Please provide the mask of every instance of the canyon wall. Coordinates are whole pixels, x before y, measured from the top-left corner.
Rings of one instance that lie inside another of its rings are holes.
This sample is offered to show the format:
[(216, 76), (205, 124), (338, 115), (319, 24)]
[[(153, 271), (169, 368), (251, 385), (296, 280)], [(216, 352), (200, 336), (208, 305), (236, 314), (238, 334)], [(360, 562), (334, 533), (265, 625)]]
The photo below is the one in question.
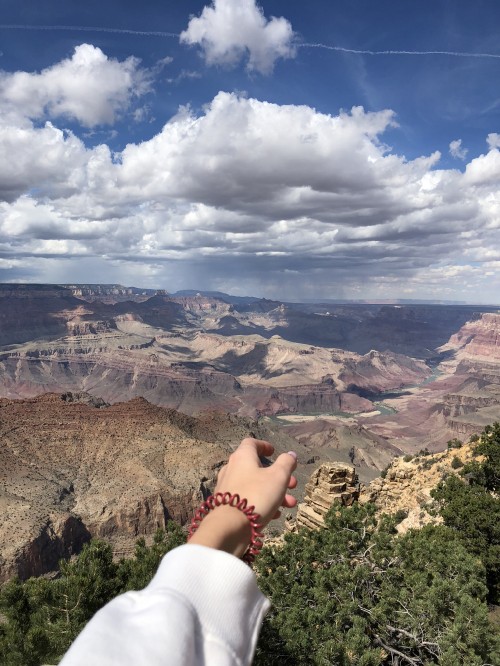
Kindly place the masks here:
[(0, 528), (0, 581), (15, 574), (23, 577), (40, 574), (55, 568), (59, 559), (78, 551), (84, 542), (95, 535), (132, 546), (137, 536), (151, 534), (171, 518), (184, 525), (191, 516), (194, 509), (214, 486), (217, 472), (234, 447), (221, 438), (216, 442), (203, 439), (199, 422), (177, 412), (156, 407), (141, 399), (109, 406), (76, 396), (49, 394), (28, 400), (0, 400), (0, 477), (1, 481), (0, 502), (2, 521)]

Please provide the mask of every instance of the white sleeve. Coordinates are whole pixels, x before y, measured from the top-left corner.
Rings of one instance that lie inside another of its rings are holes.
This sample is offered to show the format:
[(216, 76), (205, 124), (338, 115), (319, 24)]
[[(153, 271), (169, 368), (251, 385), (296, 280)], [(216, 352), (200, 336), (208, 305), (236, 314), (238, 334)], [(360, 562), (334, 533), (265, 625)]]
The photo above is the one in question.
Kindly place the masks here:
[(255, 576), (249, 567), (234, 556), (205, 546), (186, 544), (171, 551), (164, 557), (154, 578), (144, 590), (120, 595), (95, 614), (72, 645), (59, 666), (182, 666), (245, 666), (251, 664), (262, 620), (270, 605), (257, 586)]

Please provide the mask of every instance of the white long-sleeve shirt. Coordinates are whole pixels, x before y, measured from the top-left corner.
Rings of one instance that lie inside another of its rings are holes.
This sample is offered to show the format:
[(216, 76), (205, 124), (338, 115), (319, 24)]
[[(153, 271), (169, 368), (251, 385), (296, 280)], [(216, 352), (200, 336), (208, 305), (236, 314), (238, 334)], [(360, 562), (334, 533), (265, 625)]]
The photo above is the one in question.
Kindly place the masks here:
[(186, 544), (171, 551), (164, 557), (154, 578), (144, 590), (125, 593), (117, 597), (96, 613), (72, 645), (59, 666), (243, 666), (251, 664), (262, 620), (270, 605), (257, 586), (255, 576), (249, 567), (237, 558), (224, 552), (194, 544)]

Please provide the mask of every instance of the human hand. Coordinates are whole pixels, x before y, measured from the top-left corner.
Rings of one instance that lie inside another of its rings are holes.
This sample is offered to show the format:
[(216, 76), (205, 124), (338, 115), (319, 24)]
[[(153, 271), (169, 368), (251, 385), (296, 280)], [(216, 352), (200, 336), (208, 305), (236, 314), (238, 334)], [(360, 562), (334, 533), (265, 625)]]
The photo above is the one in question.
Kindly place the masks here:
[(278, 518), (280, 514), (279, 506), (290, 508), (295, 507), (297, 500), (285, 491), (295, 488), (298, 480), (292, 475), (297, 466), (297, 455), (293, 452), (281, 454), (269, 467), (263, 467), (259, 458), (271, 456), (274, 452), (274, 447), (268, 442), (251, 438), (245, 438), (230, 457), (228, 463), (220, 470), (215, 492), (237, 494), (242, 498), (246, 498), (249, 506), (254, 505), (256, 513), (260, 515), (262, 524), (266, 525), (274, 518)]
[[(265, 525), (280, 515), (280, 507), (290, 508), (296, 505), (296, 499), (285, 491), (296, 487), (298, 481), (292, 474), (298, 464), (295, 452), (282, 454), (268, 467), (263, 467), (259, 456), (271, 456), (275, 449), (269, 442), (246, 437), (230, 457), (228, 462), (220, 471), (214, 493), (225, 493), (238, 494), (241, 499), (247, 499), (247, 506), (254, 506), (261, 519), (261, 524)], [(209, 512), (201, 522), (197, 530), (190, 539), (190, 543), (197, 544), (219, 549), (240, 557), (245, 553), (252, 536), (250, 523), (245, 514), (237, 508), (222, 504)]]

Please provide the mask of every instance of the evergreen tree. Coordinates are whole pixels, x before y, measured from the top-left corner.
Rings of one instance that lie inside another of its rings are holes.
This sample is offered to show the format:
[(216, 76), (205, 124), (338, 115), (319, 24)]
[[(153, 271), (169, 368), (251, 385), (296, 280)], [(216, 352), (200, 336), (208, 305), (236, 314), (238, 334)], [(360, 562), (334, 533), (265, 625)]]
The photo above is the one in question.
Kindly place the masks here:
[(440, 513), (446, 525), (454, 529), (457, 535), (469, 551), (480, 558), (485, 566), (488, 591), (488, 600), (492, 603), (500, 603), (500, 499), (497, 494), (500, 489), (500, 424), (496, 423), (484, 430), (474, 450), (475, 454), (484, 457), (481, 461), (476, 460), (465, 465), (461, 473), (463, 480), (456, 477), (451, 477), (440, 483), (432, 493), (433, 498), (438, 501)]
[(272, 609), (265, 622), (255, 664), (281, 664), (357, 666), (380, 666), (386, 664), (411, 664), (418, 666), (471, 664), (477, 666), (500, 659), (499, 643), (488, 623), (484, 569), (480, 561), (468, 552), (454, 530), (441, 526), (412, 531), (403, 537), (395, 535), (394, 520), (385, 518), (378, 522), (374, 519), (374, 508), (369, 506), (332, 509), (327, 516), (325, 529), (317, 532), (287, 535), (283, 548), (267, 549), (258, 560), (259, 584), (272, 601)]
[(103, 541), (93, 540), (84, 546), (81, 553), (70, 561), (60, 561), (60, 577), (52, 580), (43, 577), (31, 578), (24, 582), (14, 579), (3, 586), (0, 593), (0, 612), (6, 617), (6, 622), (0, 622), (0, 665), (5, 666), (38, 666), (43, 662), (57, 663), (89, 620), (98, 610), (119, 593), (133, 589), (141, 589), (151, 580), (163, 555), (186, 539), (180, 527), (171, 521), (167, 533), (159, 529), (150, 548), (146, 546), (143, 538), (138, 541), (134, 558), (116, 564), (113, 559), (111, 546)]

